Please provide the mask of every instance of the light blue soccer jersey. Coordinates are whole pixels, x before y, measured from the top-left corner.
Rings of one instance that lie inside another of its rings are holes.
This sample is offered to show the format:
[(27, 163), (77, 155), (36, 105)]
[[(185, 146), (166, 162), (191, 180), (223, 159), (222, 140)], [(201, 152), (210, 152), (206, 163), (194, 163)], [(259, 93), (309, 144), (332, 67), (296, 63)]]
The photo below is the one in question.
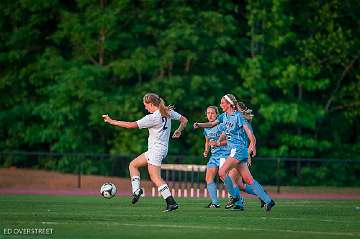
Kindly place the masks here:
[[(223, 132), (221, 129), (222, 128), (221, 124), (218, 125), (211, 128), (204, 128), (204, 134), (208, 139), (210, 141), (217, 141)], [(226, 158), (229, 150), (227, 145), (223, 145), (225, 146), (211, 147), (211, 151), (212, 157), (221, 158)]]
[(243, 125), (248, 123), (242, 114), (236, 110), (233, 114), (229, 115), (225, 112), (218, 116), (218, 121), (223, 124), (220, 125), (220, 130), (224, 131), (227, 137), (227, 142), (230, 149), (236, 149), (237, 153), (236, 155), (239, 160), (246, 159), (248, 158), (248, 147), (249, 141), (245, 131)]

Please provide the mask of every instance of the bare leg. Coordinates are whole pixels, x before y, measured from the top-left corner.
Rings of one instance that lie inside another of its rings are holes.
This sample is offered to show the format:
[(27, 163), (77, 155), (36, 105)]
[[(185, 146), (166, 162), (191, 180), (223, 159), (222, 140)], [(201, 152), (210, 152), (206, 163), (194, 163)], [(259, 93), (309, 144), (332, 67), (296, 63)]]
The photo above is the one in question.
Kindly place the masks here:
[(228, 157), (222, 166), (219, 170), (219, 175), (222, 181), (224, 181), (226, 176), (228, 175), (229, 171), (233, 168), (237, 167), (239, 161), (232, 157)]
[(205, 178), (207, 184), (211, 183), (212, 182), (213, 182), (215, 177), (218, 172), (218, 168), (216, 167), (212, 167), (214, 168), (207, 168)]
[(161, 177), (161, 168), (160, 166), (156, 166), (151, 164), (148, 164), (148, 171), (152, 182), (158, 187), (159, 187), (164, 184), (165, 184), (165, 182)]
[(147, 159), (145, 157), (144, 153), (134, 159), (130, 162), (129, 167), (130, 176), (132, 177), (136, 176), (140, 176), (139, 168), (143, 167), (147, 165)]

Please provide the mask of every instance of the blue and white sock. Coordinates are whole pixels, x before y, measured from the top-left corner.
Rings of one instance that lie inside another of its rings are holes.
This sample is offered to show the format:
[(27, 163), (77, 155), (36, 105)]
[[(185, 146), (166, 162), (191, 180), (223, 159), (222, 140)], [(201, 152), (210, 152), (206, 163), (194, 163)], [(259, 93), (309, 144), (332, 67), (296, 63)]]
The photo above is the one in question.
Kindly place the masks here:
[(215, 182), (212, 182), (207, 184), (207, 189), (209, 193), (211, 200), (213, 204), (219, 205), (219, 201), (217, 195), (217, 186)]
[(267, 204), (271, 202), (272, 199), (270, 197), (264, 190), (262, 186), (255, 180), (254, 180), (253, 184), (249, 184), (249, 185), (253, 190), (257, 196)]

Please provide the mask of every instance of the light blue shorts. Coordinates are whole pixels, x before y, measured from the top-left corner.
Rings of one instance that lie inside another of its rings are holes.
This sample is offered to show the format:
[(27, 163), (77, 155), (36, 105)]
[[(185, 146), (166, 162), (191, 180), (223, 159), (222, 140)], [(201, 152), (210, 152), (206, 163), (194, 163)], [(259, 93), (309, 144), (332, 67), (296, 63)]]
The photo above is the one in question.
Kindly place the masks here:
[(211, 156), (207, 164), (207, 168), (211, 168), (218, 167), (220, 168), (225, 161), (228, 156), (223, 155), (219, 156), (215, 155), (216, 156)]
[(236, 147), (231, 147), (230, 152), (229, 158), (230, 157), (231, 157), (236, 159), (242, 163), (247, 162), (248, 160), (248, 154), (247, 150), (244, 150), (240, 148)]

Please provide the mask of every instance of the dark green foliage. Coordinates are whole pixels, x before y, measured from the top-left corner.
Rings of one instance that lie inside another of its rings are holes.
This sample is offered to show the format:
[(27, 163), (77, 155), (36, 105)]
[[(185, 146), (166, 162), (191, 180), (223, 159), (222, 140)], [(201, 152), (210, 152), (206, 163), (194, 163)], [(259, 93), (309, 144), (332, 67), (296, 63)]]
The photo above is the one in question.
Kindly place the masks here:
[[(107, 113), (116, 119), (137, 120), (146, 113), (142, 105), (142, 97), (146, 92), (153, 91), (164, 97), (168, 104), (175, 104), (177, 110), (189, 118), (189, 125), (180, 140), (171, 142), (169, 154), (201, 155), (203, 148), (203, 136), (201, 131), (192, 131), (191, 126), (194, 121), (205, 121), (204, 112), (207, 105), (219, 105), (221, 96), (231, 92), (255, 110), (254, 129), (257, 137), (259, 155), (275, 157), (359, 158), (360, 148), (359, 131), (360, 107), (360, 43), (360, 1), (280, 1), (276, 0), (234, 1), (83, 1), (6, 1), (1, 2), (0, 15), (0, 151), (18, 150), (64, 152), (109, 152), (113, 154), (138, 154), (146, 149), (146, 131), (119, 129), (103, 124), (101, 114)], [(60, 167), (73, 167), (65, 159)], [(97, 166), (89, 164), (87, 171), (93, 172)], [(307, 175), (306, 166), (300, 174)]]

